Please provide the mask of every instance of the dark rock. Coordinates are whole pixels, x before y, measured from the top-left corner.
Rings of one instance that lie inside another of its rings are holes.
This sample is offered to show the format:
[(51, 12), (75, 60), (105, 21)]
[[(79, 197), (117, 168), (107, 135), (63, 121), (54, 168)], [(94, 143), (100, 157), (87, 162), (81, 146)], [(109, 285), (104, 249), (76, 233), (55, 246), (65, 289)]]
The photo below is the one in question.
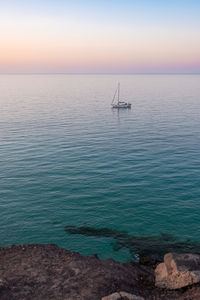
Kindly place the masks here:
[(156, 268), (156, 267), (159, 263), (160, 262), (150, 257), (143, 256), (145, 257), (140, 257), (139, 262), (139, 264), (152, 267), (152, 268)]
[(102, 261), (95, 257), (84, 257), (77, 253), (71, 252), (60, 248), (55, 245), (24, 245), (22, 246), (13, 246), (0, 248), (0, 264), (3, 268), (0, 268), (0, 278), (4, 277), (8, 283), (9, 289), (0, 289), (0, 299), (3, 300), (49, 300), (54, 299), (79, 300), (99, 300), (104, 296), (112, 293), (118, 290), (124, 290), (130, 293), (133, 286), (139, 289), (145, 283), (151, 290), (154, 277), (153, 272), (136, 264), (122, 263), (118, 263), (111, 259)]
[(4, 290), (8, 287), (7, 282), (6, 280), (0, 277), (0, 293), (3, 289)]
[[(170, 291), (157, 288), (154, 282), (154, 270), (148, 267), (139, 265), (133, 262), (127, 263), (120, 263), (110, 259), (102, 261), (93, 256), (88, 257), (60, 248), (55, 245), (21, 245), (0, 248), (0, 276), (1, 280), (0, 287), (0, 300), (99, 300), (107, 295), (114, 293), (119, 293), (122, 299), (126, 299), (127, 295), (132, 295), (136, 297), (142, 297), (146, 300), (170, 300), (174, 299), (183, 300), (200, 300), (200, 286), (196, 285), (188, 288), (175, 291)], [(125, 291), (123, 295), (121, 291)]]

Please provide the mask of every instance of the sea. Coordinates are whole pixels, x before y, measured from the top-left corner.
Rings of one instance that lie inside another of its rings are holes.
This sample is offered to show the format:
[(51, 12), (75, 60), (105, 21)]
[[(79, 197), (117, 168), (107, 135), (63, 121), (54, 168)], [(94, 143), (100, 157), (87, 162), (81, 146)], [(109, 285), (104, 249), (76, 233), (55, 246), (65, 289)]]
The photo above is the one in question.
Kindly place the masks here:
[[(44, 75), (0, 75), (0, 247), (16, 244), (53, 244), (86, 255), (96, 254), (102, 259), (112, 258), (118, 261), (129, 261), (131, 257), (129, 249), (125, 247), (115, 249), (115, 240), (111, 237), (100, 235), (71, 234), (65, 230), (65, 226), (86, 227), (97, 229), (108, 229), (118, 232), (123, 231), (132, 236), (148, 238), (169, 235), (178, 241), (189, 240), (200, 243), (200, 75), (118, 75), (85, 75), (48, 74)], [(111, 102), (119, 81), (121, 85), (121, 100), (132, 102), (132, 109), (111, 109)]]

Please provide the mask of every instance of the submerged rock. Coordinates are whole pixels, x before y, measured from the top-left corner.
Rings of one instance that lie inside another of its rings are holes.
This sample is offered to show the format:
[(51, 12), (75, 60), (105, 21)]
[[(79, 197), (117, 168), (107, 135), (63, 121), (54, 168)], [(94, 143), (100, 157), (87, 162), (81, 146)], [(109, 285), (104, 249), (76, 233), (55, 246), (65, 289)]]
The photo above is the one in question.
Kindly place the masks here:
[(188, 253), (195, 253), (200, 254), (200, 244), (189, 241), (177, 241), (172, 235), (166, 234), (162, 234), (158, 236), (147, 237), (143, 236), (135, 236), (123, 231), (106, 228), (95, 228), (87, 226), (79, 226), (67, 225), (64, 229), (67, 233), (74, 234), (78, 234), (86, 236), (102, 237), (106, 237), (113, 238), (116, 242), (113, 248), (116, 251), (122, 248), (127, 248), (131, 255), (134, 261), (137, 253), (141, 262), (143, 261), (152, 266), (157, 264), (157, 262), (161, 262), (165, 253), (169, 252)]
[(178, 289), (183, 287), (192, 285), (200, 282), (200, 256), (192, 254), (181, 254), (169, 253), (164, 256), (164, 263), (159, 264), (155, 270), (155, 283), (157, 287), (171, 289)]

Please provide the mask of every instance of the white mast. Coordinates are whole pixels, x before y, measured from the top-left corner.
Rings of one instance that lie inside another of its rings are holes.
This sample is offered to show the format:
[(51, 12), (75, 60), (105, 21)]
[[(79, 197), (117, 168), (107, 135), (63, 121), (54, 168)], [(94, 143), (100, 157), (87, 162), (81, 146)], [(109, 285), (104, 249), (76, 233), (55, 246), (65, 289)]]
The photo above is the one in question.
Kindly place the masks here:
[(118, 91), (118, 86), (116, 90), (112, 101), (111, 103), (112, 105), (114, 101), (117, 93)]
[(119, 105), (120, 92), (120, 82), (118, 82), (118, 103)]

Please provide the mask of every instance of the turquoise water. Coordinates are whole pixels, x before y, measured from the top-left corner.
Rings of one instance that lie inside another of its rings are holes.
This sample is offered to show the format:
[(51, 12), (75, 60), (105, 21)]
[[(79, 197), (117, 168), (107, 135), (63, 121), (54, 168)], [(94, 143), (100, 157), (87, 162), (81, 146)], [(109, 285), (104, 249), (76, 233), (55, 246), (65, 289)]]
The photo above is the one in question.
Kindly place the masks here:
[[(200, 87), (200, 75), (0, 75), (0, 105), (1, 109), (0, 128), (0, 246), (25, 243), (55, 243), (60, 246), (89, 255), (97, 252), (101, 258), (113, 257), (118, 260), (128, 260), (130, 255), (127, 249), (113, 250), (114, 241), (110, 239), (67, 234), (64, 230), (64, 225), (73, 225), (80, 226), (84, 224), (92, 227), (124, 230), (134, 235), (143, 236), (154, 236), (163, 233), (173, 234), (178, 239), (190, 238), (195, 241), (200, 241)], [(121, 83), (121, 95), (123, 99), (132, 102), (132, 110), (113, 111), (109, 106), (119, 79)]]

